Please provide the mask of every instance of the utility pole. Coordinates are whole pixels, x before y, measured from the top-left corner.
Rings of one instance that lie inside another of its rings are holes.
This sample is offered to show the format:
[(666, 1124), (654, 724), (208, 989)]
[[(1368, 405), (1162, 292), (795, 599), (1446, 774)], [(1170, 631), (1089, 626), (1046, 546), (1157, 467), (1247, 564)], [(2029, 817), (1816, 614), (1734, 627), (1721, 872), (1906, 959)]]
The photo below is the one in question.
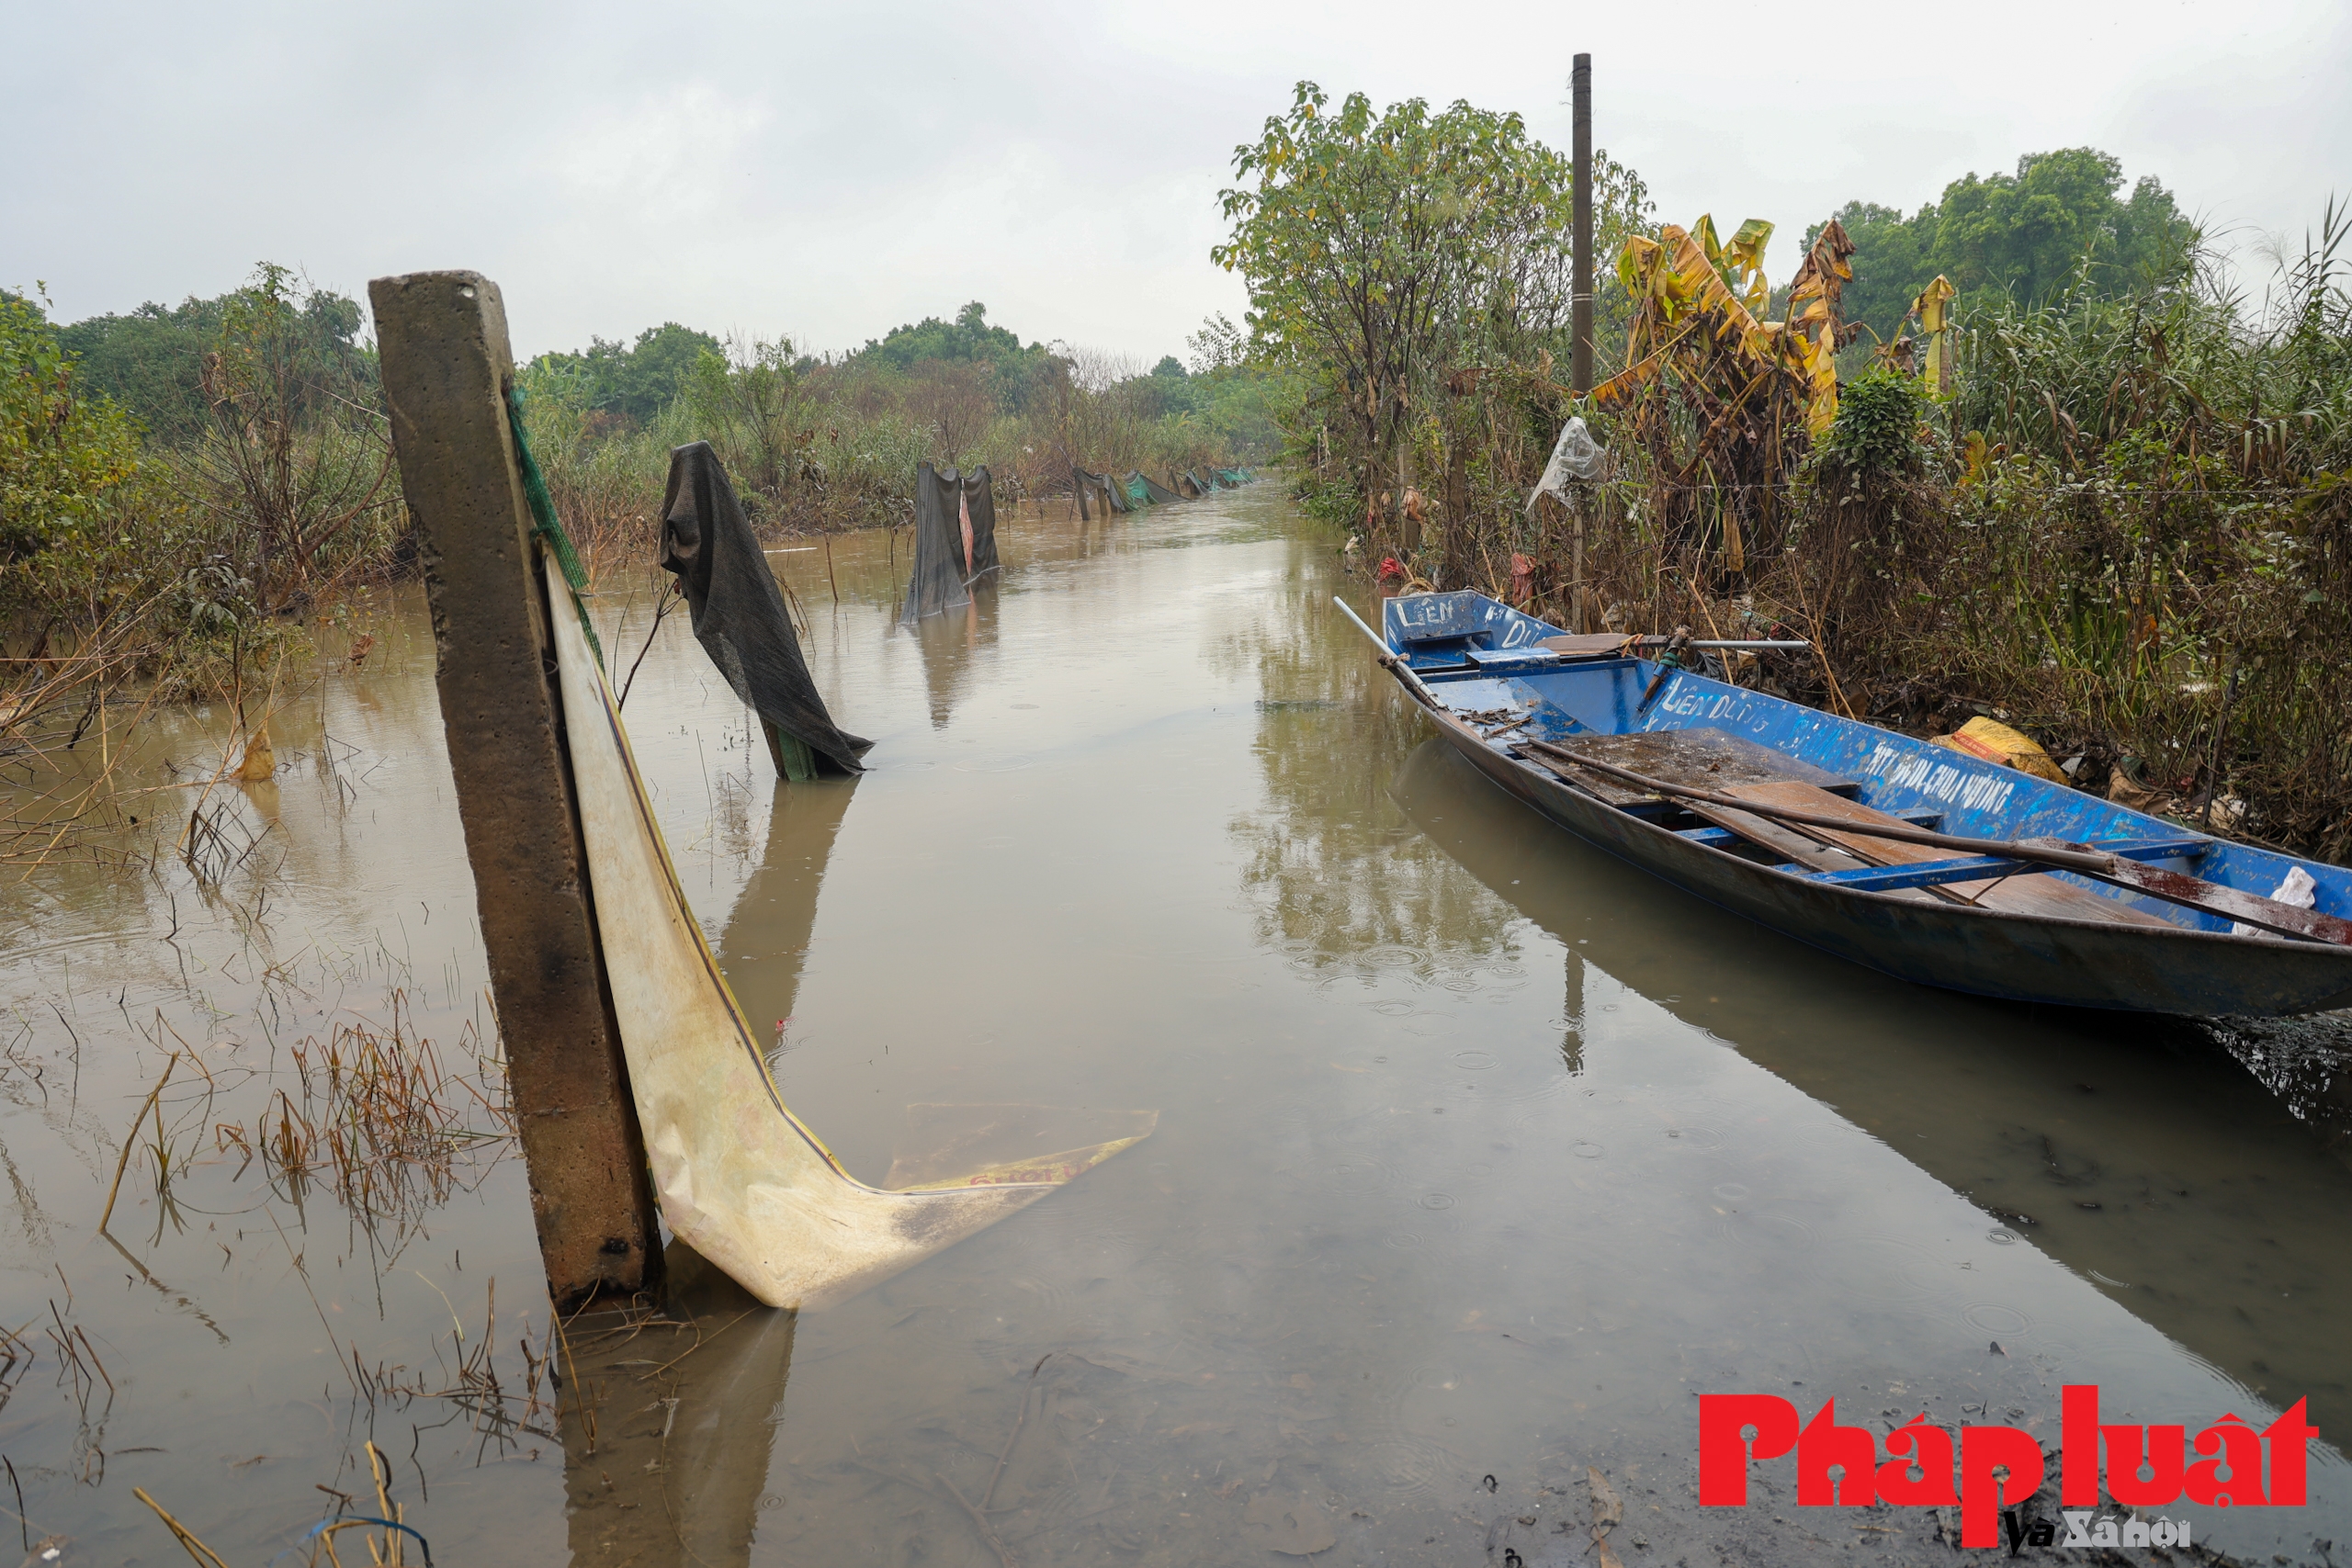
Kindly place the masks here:
[(421, 536), (436, 651), (436, 685), (539, 1242), (553, 1299), (567, 1309), (602, 1292), (632, 1293), (660, 1285), (658, 1212), (605, 970), (549, 635), (548, 605), (506, 402), (515, 374), (497, 286), (475, 272), (444, 271), (377, 278), (370, 283), (384, 389), (407, 508)]
[[(1577, 53), (1573, 58), (1571, 76), (1574, 172), (1573, 217), (1571, 390), (1580, 400), (1591, 391), (1593, 370), (1593, 322), (1591, 54)], [(1586, 503), (1583, 486), (1579, 485), (1573, 529), (1571, 574), (1574, 630), (1580, 634), (1589, 632), (1584, 576)]]
[(1591, 390), (1593, 364), (1592, 148), (1591, 125), (1591, 55), (1579, 52), (1573, 57), (1571, 85), (1572, 93), (1574, 181), (1573, 206), (1572, 326), (1571, 390), (1580, 398)]

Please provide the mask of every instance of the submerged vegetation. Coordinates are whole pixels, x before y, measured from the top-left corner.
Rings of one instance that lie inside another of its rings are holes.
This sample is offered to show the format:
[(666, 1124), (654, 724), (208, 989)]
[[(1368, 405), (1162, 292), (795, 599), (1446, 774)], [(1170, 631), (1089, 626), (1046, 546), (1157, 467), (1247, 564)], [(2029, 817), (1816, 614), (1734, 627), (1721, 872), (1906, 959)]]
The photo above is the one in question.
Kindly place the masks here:
[[(1594, 173), (1600, 386), (1581, 399), (1567, 386), (1570, 166), (1510, 116), (1411, 101), (1383, 110), (1301, 84), (1291, 108), (1236, 152), (1230, 239), (1215, 254), (1250, 288), (1250, 351), (1300, 389), (1282, 405), (1286, 456), (1308, 509), (1351, 530), (1351, 554), (1393, 587), (1476, 587), (1588, 629), (1799, 635), (1816, 639), (1821, 658), (1741, 664), (1736, 679), (1916, 731), (1943, 732), (1981, 713), (2007, 718), (2041, 739), (2082, 788), (2336, 861), (2352, 852), (2352, 301), (2346, 212), (2335, 206), (2256, 295), (2230, 285), (2219, 254), (2153, 178), (2123, 194), (2120, 164), (2091, 148), (2024, 157), (2014, 173), (1963, 179), (1912, 216), (1857, 202), (1807, 231), (1794, 273), (1775, 287), (1765, 274), (1770, 223), (1657, 225), (1641, 179), (1600, 153)], [(1532, 495), (1568, 418), (1583, 417), (1607, 454), (1597, 473)]]

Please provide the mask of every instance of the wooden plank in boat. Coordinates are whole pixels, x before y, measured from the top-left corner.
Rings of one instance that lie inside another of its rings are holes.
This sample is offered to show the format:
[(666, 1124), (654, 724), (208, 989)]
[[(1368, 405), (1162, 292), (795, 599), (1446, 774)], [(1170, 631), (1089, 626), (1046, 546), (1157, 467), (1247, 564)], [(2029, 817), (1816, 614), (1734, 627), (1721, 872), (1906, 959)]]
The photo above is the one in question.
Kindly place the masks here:
[[(2179, 929), (2159, 917), (2037, 873), (2022, 873), (1999, 880), (1948, 883), (1943, 888), (1984, 908), (2017, 914), (2150, 926), (2168, 930)], [(1724, 786), (1719, 793), (1782, 807), (1842, 818), (1860, 823), (1892, 825), (1896, 820), (1868, 807), (1801, 783), (1769, 782)], [(1878, 864), (1911, 864), (1953, 858), (1951, 850), (1815, 828), (1811, 832), (1850, 850), (1864, 862)]]
[(1589, 660), (1629, 655), (1639, 651), (1639, 644), (1623, 634), (1569, 634), (1543, 639), (1536, 645), (1569, 660)]
[[(1570, 743), (1577, 752), (1661, 782), (1724, 793), (1733, 785), (1784, 782), (1829, 792), (1850, 792), (1859, 788), (1858, 781), (1843, 778), (1800, 760), (1712, 726), (1614, 735), (1577, 733)], [(1572, 775), (1577, 783), (1609, 803), (1621, 806), (1657, 797), (1638, 786), (1580, 769)]]
[[(1816, 871), (1852, 871), (1881, 863), (1844, 848), (1826, 843), (1795, 829), (1756, 815), (1702, 802), (1682, 802), (1686, 809), (1734, 835), (1756, 844), (1791, 863)], [(1888, 896), (1917, 902), (1946, 902), (1932, 890), (1924, 888), (1894, 889)]]

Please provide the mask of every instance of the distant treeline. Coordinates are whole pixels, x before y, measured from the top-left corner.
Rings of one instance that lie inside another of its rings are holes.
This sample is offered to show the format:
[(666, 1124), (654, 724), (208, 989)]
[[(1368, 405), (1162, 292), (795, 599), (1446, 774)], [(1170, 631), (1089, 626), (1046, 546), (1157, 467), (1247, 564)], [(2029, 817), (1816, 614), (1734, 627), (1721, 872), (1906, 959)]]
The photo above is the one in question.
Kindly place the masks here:
[(1152, 472), (1260, 463), (1280, 446), (1275, 415), (1285, 380), (1245, 358), (1238, 330), (1214, 320), (1190, 340), (1191, 365), (1167, 355), (1149, 371), (1111, 355), (1061, 344), (1024, 343), (970, 301), (953, 317), (907, 323), (844, 355), (810, 356), (785, 339), (720, 338), (670, 321), (626, 344), (598, 340), (582, 352), (541, 355), (523, 373), (532, 438), (560, 502), (593, 547), (619, 547), (647, 531), (660, 495), (667, 447), (695, 438), (714, 442), (760, 526), (797, 530), (852, 528), (905, 521), (915, 466), (989, 467), (1008, 500), (1067, 493), (1073, 469)]
[[(1909, 214), (1868, 201), (1851, 201), (1834, 215), (1856, 245), (1843, 303), (1847, 321), (1863, 323), (1883, 341), (1895, 338), (1913, 300), (1939, 275), (1955, 286), (1963, 309), (2003, 299), (2029, 308), (2067, 291), (2103, 299), (2184, 281), (2198, 254), (2202, 235), (2157, 178), (2143, 175), (2125, 196), (2120, 161), (2107, 152), (2086, 147), (2021, 156), (2013, 174), (1969, 175), (1948, 185), (1940, 198)], [(1815, 223), (1804, 235), (1809, 249), (1823, 227)]]

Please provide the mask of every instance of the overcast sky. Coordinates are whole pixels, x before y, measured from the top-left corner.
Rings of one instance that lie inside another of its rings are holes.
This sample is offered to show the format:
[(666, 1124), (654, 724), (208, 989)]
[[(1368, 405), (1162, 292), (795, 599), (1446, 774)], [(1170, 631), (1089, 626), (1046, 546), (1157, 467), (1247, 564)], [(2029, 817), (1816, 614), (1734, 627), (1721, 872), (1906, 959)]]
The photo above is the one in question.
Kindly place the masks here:
[(668, 319), (839, 350), (975, 298), (1024, 339), (1064, 340), (1155, 361), (1214, 310), (1241, 312), (1239, 282), (1208, 263), (1231, 153), (1305, 77), (1384, 103), (1412, 96), (1521, 112), (1536, 136), (1566, 150), (1569, 56), (1595, 54), (1597, 141), (1647, 178), (1663, 219), (1776, 221), (1770, 272), (1786, 276), (1803, 227), (1855, 197), (1913, 209), (1962, 173), (2010, 167), (2020, 152), (2088, 142), (2165, 181), (2187, 209), (2245, 242), (2315, 226), (2331, 190), (2352, 195), (2352, 14), (2344, 1), (1761, 6), (1311, 5), (1280, 1), (822, 5), (511, 5), (413, 0), (396, 6), (77, 3), (13, 8), (0, 75), (19, 142), (0, 190), (0, 286), (47, 285), (60, 320), (224, 291), (266, 257), (363, 299), (371, 276), (432, 267), (477, 267), (503, 287), (518, 355), (630, 334)]

